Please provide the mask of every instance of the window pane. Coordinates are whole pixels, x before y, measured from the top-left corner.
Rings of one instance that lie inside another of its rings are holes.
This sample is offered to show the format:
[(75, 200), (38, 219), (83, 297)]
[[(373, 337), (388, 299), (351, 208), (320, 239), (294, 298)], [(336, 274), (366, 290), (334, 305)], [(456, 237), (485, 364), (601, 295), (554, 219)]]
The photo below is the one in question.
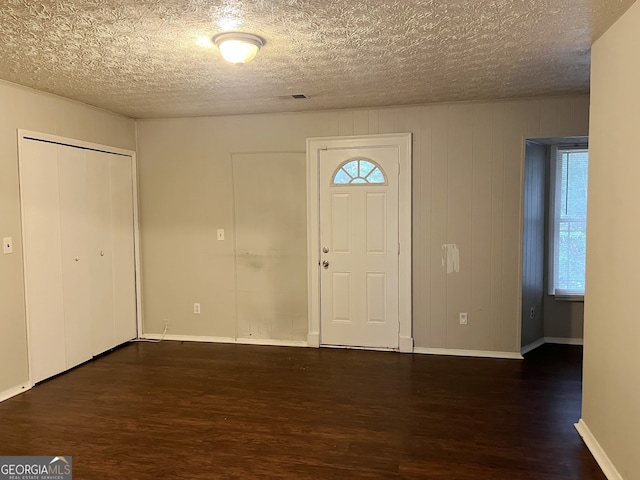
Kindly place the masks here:
[(352, 178), (342, 169), (340, 169), (335, 176), (333, 182), (335, 184), (348, 184), (351, 182)]
[(364, 178), (375, 168), (376, 168), (374, 164), (370, 162), (365, 160), (361, 160), (360, 163), (360, 176)]
[(358, 161), (351, 161), (342, 167), (351, 177), (355, 178), (359, 176), (358, 173)]
[(585, 270), (586, 248), (586, 226), (585, 222), (575, 223), (570, 224), (568, 243), (568, 258), (567, 267), (569, 271), (567, 281), (566, 289), (584, 291), (585, 283)]
[(588, 155), (586, 151), (578, 151), (563, 154), (562, 169), (562, 191), (561, 195), (562, 199), (561, 215), (564, 217), (579, 218), (586, 216), (587, 203)]
[(561, 222), (558, 249), (558, 276), (556, 285), (556, 289), (576, 291), (584, 291), (585, 275), (586, 235), (586, 226), (584, 222)]
[(580, 294), (584, 293), (585, 279), (586, 247), (586, 223), (587, 201), (588, 165), (588, 150), (559, 150), (557, 160), (560, 164), (557, 171), (554, 225), (556, 242), (552, 247), (554, 251), (554, 269), (553, 290), (562, 290)]
[(374, 171), (371, 173), (367, 179), (369, 183), (380, 184), (386, 183), (385, 182), (384, 176), (380, 170), (376, 167)]

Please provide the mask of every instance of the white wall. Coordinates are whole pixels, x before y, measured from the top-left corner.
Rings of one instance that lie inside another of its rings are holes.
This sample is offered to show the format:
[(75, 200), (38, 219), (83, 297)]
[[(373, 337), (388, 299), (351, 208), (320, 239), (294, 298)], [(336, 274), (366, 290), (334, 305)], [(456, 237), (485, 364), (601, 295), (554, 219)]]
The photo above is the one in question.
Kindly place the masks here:
[(587, 249), (587, 277), (585, 303), (583, 420), (623, 479), (640, 480), (640, 361), (638, 357), (640, 330), (637, 301), (640, 284), (640, 251), (637, 247), (640, 236), (640, 156), (638, 146), (640, 127), (640, 58), (637, 53), (640, 42), (640, 2), (636, 4), (593, 45), (590, 150)]
[(0, 398), (28, 381), (28, 372), (21, 234), (17, 143), (17, 128), (24, 129), (129, 149), (135, 149), (135, 124), (132, 120), (58, 97), (38, 92), (4, 82), (0, 82), (0, 178), (0, 237), (14, 237), (14, 253), (10, 255), (0, 255)]
[[(414, 134), (413, 254), (414, 262), (414, 334), (416, 347), (484, 350), (520, 352), (522, 212), (524, 153), (525, 138), (587, 135), (589, 98), (570, 97), (302, 113), (152, 120), (138, 121), (143, 289), (145, 332), (161, 333), (166, 319), (170, 322), (170, 334), (236, 338), (239, 330), (237, 304), (232, 158), (234, 153), (305, 152), (305, 138), (319, 136), (409, 132)], [(446, 275), (442, 268), (442, 244), (457, 243), (461, 257), (461, 273)], [(458, 326), (458, 312), (469, 312), (469, 327)], [(226, 228), (228, 241), (215, 241), (216, 229)], [(200, 316), (191, 313), (196, 300), (203, 304)], [(305, 240), (302, 235), (296, 240), (300, 246)], [(297, 338), (292, 330), (289, 338)]]

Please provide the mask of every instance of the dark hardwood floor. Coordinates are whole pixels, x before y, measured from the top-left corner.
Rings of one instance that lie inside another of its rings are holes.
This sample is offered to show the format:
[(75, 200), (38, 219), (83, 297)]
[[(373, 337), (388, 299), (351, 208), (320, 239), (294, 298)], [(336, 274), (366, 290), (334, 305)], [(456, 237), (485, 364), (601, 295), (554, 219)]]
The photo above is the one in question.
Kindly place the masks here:
[(24, 394), (0, 404), (0, 455), (72, 455), (75, 479), (241, 479), (250, 478), (313, 479), (540, 479), (606, 479), (572, 425), (580, 418), (582, 347), (544, 346), (526, 356), (525, 361), (424, 356), (353, 350), (315, 349), (165, 342), (132, 344), (42, 384)]

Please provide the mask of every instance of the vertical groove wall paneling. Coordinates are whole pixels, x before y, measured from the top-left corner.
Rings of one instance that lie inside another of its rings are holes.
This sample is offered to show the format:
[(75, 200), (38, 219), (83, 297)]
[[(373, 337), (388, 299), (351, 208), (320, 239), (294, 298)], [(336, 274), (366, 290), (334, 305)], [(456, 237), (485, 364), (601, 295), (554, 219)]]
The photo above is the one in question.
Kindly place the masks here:
[(502, 300), (502, 348), (506, 351), (516, 351), (521, 347), (517, 335), (520, 328), (520, 303), (521, 237), (522, 195), (522, 180), (524, 157), (524, 144), (527, 128), (527, 101), (509, 102), (505, 110), (505, 128), (506, 132), (505, 147), (504, 188), (505, 198), (510, 200), (504, 202), (503, 207), (504, 222), (503, 237), (503, 265), (509, 265), (509, 269), (503, 269), (502, 282), (503, 295)]
[[(172, 312), (176, 324), (171, 333), (228, 336), (229, 328), (238, 324), (235, 311), (214, 291), (216, 315), (195, 327), (189, 314), (182, 323), (179, 311), (187, 307), (162, 286), (164, 278), (188, 279), (179, 287), (182, 294), (199, 288), (197, 276), (190, 275), (194, 265), (208, 273), (210, 285), (219, 284), (227, 296), (236, 293), (226, 279), (235, 269), (232, 254), (216, 242), (204, 252), (200, 249), (182, 251), (180, 263), (170, 261), (172, 244), (163, 237), (173, 231), (170, 212), (189, 212), (214, 231), (217, 225), (233, 226), (233, 196), (224, 194), (231, 181), (230, 169), (220, 167), (235, 152), (257, 153), (303, 151), (307, 137), (404, 132), (412, 133), (414, 142), (413, 217), (414, 305), (414, 346), (426, 348), (457, 348), (520, 352), (522, 244), (522, 186), (524, 167), (524, 140), (532, 135), (548, 137), (587, 135), (589, 96), (479, 102), (332, 111), (165, 120), (142, 120), (138, 122), (144, 251), (143, 274), (146, 332), (162, 333), (162, 312)], [(460, 252), (460, 273), (444, 273), (442, 246), (456, 243)], [(205, 198), (204, 188), (190, 189), (188, 195), (171, 195), (172, 206), (166, 207), (167, 185), (193, 185), (195, 181), (215, 193), (215, 202)], [(459, 327), (458, 312), (469, 312), (469, 326)], [(169, 154), (173, 145), (181, 145), (184, 150), (178, 158)], [(251, 138), (236, 133), (250, 129)]]
[[(459, 253), (459, 270), (447, 274), (447, 348), (458, 349), (471, 349), (472, 344), (470, 331), (473, 320), (469, 314), (471, 290), (471, 245), (472, 191), (473, 119), (473, 104), (451, 106), (449, 110), (447, 181), (448, 208), (446, 238), (446, 243), (455, 245)], [(460, 325), (458, 315), (466, 311), (470, 324)]]
[(431, 292), (430, 319), (430, 339), (416, 339), (416, 346), (427, 346), (433, 348), (447, 348), (447, 290), (448, 284), (443, 264), (443, 247), (447, 242), (448, 200), (448, 147), (449, 111), (448, 106), (436, 106), (431, 108), (433, 129), (431, 138), (432, 152), (432, 158), (431, 195), (427, 197), (428, 204), (419, 206), (425, 209), (430, 203), (431, 211), (431, 237), (430, 246), (431, 250), (429, 280)]
[(431, 205), (429, 200), (432, 190), (432, 110), (424, 107), (420, 109), (421, 123), (420, 130), (414, 134), (420, 138), (420, 156), (414, 155), (414, 192), (413, 215), (414, 223), (413, 227), (415, 243), (413, 247), (414, 283), (413, 309), (414, 315), (413, 329), (414, 343), (418, 341), (422, 344), (426, 344), (431, 336), (430, 332), (431, 320), (431, 286), (430, 281), (432, 273), (431, 252)]
[(490, 314), (491, 324), (491, 350), (500, 350), (504, 348), (502, 342), (502, 302), (503, 294), (502, 290), (503, 266), (503, 260), (502, 256), (504, 219), (503, 215), (504, 203), (504, 175), (505, 153), (504, 149), (505, 137), (505, 104), (498, 104), (494, 106), (493, 119), (493, 150), (492, 173), (492, 199), (491, 264), (490, 276), (491, 294)]
[(491, 286), (490, 277), (491, 267), (492, 197), (493, 125), (487, 118), (492, 118), (493, 108), (490, 104), (477, 104), (474, 108), (473, 145), (471, 235), (471, 250), (470, 254), (471, 270), (471, 302), (469, 311), (470, 321), (469, 327), (472, 332), (475, 343), (475, 348), (479, 350), (491, 350)]
[[(528, 143), (526, 147), (524, 185), (524, 194), (522, 272), (522, 299), (521, 318), (522, 326), (521, 345), (526, 346), (544, 337), (542, 317), (542, 302), (544, 294), (543, 278), (545, 231), (545, 182), (547, 161), (545, 147), (534, 143)], [(534, 318), (530, 319), (530, 310), (534, 307)]]

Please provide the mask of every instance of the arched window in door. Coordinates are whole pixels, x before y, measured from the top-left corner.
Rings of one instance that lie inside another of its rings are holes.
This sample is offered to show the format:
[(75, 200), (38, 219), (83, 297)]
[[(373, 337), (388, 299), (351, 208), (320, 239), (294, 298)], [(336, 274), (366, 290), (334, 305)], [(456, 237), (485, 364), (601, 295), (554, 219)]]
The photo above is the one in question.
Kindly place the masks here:
[(353, 185), (372, 185), (370, 184), (386, 185), (387, 181), (386, 177), (381, 167), (372, 160), (363, 158), (349, 160), (342, 164), (336, 171), (332, 178), (332, 186)]

